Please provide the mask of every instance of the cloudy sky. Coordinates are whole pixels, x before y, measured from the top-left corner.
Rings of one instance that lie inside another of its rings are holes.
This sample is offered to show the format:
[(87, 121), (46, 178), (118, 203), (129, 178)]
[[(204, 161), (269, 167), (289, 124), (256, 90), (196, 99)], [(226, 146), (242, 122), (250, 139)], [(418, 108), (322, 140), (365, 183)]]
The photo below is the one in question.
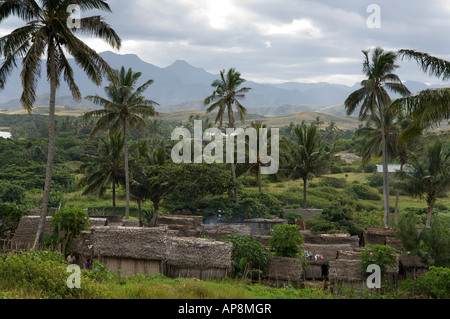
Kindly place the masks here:
[[(235, 67), (242, 73), (244, 78), (260, 82), (285, 82), (289, 81), (338, 83), (352, 85), (361, 80), (362, 51), (378, 45), (386, 49), (413, 49), (429, 53), (450, 60), (450, 0), (444, 0), (291, 0), (108, 0), (114, 14), (102, 14), (123, 39), (123, 47), (118, 53), (124, 54), (133, 53), (145, 61), (161, 67), (167, 66), (179, 59), (213, 73), (226, 68)], [(413, 80), (437, 84), (438, 79), (425, 76), (413, 62), (400, 62), (398, 73), (404, 81)], [(110, 50), (106, 45), (99, 41), (86, 40), (98, 51)], [(371, 19), (375, 12), (367, 10), (372, 3), (380, 8), (379, 21)], [(380, 23), (380, 28), (370, 28), (367, 21)], [(10, 25), (4, 24), (0, 29), (2, 36)]]

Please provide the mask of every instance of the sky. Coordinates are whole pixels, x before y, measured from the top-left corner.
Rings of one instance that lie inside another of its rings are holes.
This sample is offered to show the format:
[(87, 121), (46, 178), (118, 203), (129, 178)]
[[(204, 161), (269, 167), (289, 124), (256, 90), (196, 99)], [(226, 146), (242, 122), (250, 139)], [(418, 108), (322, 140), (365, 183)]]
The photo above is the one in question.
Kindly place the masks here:
[[(102, 13), (106, 21), (116, 30), (123, 42), (120, 54), (136, 54), (143, 60), (160, 67), (168, 66), (177, 60), (184, 60), (194, 66), (203, 68), (209, 72), (216, 74), (223, 69), (234, 67), (241, 73), (243, 78), (261, 83), (302, 82), (306, 83), (325, 82), (352, 86), (362, 80), (361, 66), (363, 58), (362, 51), (378, 46), (387, 50), (412, 49), (428, 53), (438, 57), (450, 60), (450, 0), (324, 0), (320, 1), (306, 0), (108, 0), (113, 13)], [(442, 83), (438, 78), (426, 76), (413, 61), (400, 61), (398, 73), (403, 81), (409, 80), (430, 83)], [(86, 42), (99, 52), (113, 50), (102, 41), (85, 38)], [(1, 36), (16, 25), (17, 21), (10, 19), (0, 25)], [(84, 12), (82, 16), (90, 16), (92, 12)]]

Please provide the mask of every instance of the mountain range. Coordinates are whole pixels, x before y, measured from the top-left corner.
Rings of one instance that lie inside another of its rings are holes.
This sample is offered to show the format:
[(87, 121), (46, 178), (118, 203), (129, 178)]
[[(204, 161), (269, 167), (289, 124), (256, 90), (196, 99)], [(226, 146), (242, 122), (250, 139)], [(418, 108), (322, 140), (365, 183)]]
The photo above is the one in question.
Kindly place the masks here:
[[(203, 100), (214, 91), (210, 84), (220, 76), (209, 72), (201, 68), (192, 66), (186, 61), (178, 60), (168, 67), (159, 67), (142, 60), (136, 55), (131, 54), (121, 55), (111, 52), (99, 53), (112, 67), (117, 69), (123, 66), (142, 73), (142, 83), (150, 78), (155, 81), (144, 94), (147, 98), (155, 101), (160, 105), (156, 108), (160, 112), (168, 112), (189, 110), (196, 111), (205, 111)], [(251, 88), (243, 104), (247, 108), (249, 113), (267, 116), (282, 116), (302, 112), (319, 112), (337, 115), (345, 115), (343, 104), (348, 95), (359, 88), (359, 83), (353, 86), (325, 83), (306, 83), (290, 82), (278, 84), (260, 83), (248, 81), (244, 85)], [(4, 90), (0, 94), (0, 109), (7, 110), (14, 110), (22, 108), (19, 99), (22, 92), (20, 81), (20, 69), (16, 69), (11, 75)], [(74, 69), (75, 80), (79, 87), (83, 96), (99, 94), (103, 96), (103, 88), (95, 85), (85, 76), (79, 67), (75, 65), (74, 60), (69, 60)], [(57, 105), (61, 105), (82, 108), (98, 108), (85, 99), (79, 102), (72, 100), (68, 86), (64, 82), (58, 90)], [(48, 98), (49, 86), (43, 74), (37, 88), (37, 99), (35, 105), (48, 105)], [(425, 83), (406, 81), (405, 85), (414, 93), (428, 88), (443, 87), (437, 85), (428, 87)]]

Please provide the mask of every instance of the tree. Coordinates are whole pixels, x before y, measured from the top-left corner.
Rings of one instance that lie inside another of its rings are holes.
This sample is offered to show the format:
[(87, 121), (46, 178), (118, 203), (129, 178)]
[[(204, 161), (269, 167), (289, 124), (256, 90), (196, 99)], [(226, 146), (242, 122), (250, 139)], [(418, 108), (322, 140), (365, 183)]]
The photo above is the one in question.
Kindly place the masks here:
[(141, 72), (133, 72), (131, 68), (127, 72), (123, 66), (120, 70), (116, 70), (109, 78), (110, 84), (104, 89), (108, 99), (103, 98), (97, 95), (85, 97), (90, 101), (97, 105), (105, 107), (105, 109), (88, 112), (84, 115), (85, 120), (94, 117), (99, 117), (91, 133), (91, 137), (103, 130), (109, 130), (111, 135), (122, 129), (124, 140), (124, 163), (125, 177), (126, 207), (125, 218), (129, 220), (130, 190), (130, 181), (128, 147), (128, 125), (132, 128), (139, 126), (147, 127), (144, 117), (156, 115), (155, 106), (159, 104), (151, 100), (146, 99), (142, 94), (153, 82), (153, 80), (149, 80), (142, 85), (136, 88), (137, 83), (142, 74)]
[(112, 186), (112, 204), (113, 214), (116, 214), (116, 186), (118, 186), (124, 175), (124, 156), (123, 152), (124, 148), (124, 139), (122, 133), (118, 132), (107, 139), (103, 137), (101, 140), (100, 151), (98, 155), (88, 155), (87, 161), (79, 167), (81, 170), (86, 172), (87, 176), (83, 177), (80, 182), (81, 185), (86, 185), (86, 187), (82, 194), (85, 195), (96, 192), (99, 197), (103, 197), (109, 187)]
[[(52, 216), (51, 220), (51, 224), (55, 235), (60, 236), (60, 232), (64, 232), (65, 237), (62, 244), (62, 252), (66, 255), (66, 248), (71, 248), (74, 239), (80, 235), (82, 231), (87, 230), (90, 224), (89, 221), (89, 216), (83, 209), (72, 206), (64, 206)], [(59, 236), (58, 239), (59, 242)]]
[[(405, 116), (400, 112), (394, 114), (389, 110), (386, 109), (384, 116), (384, 127), (386, 139), (386, 149), (390, 158), (397, 158), (400, 163), (400, 173), (403, 169), (408, 160), (410, 152), (415, 148), (417, 140), (413, 139), (406, 141), (401, 141), (400, 137), (404, 129), (408, 127), (411, 122), (410, 118)], [(363, 165), (367, 165), (372, 157), (378, 157), (382, 156), (382, 135), (379, 134), (381, 127), (381, 123), (379, 118), (376, 116), (371, 118), (366, 122), (366, 126), (358, 129), (355, 133), (357, 137), (364, 137), (365, 141), (362, 152), (362, 161)], [(398, 216), (398, 205), (400, 190), (397, 188), (394, 215), (394, 223), (397, 224)]]
[(327, 171), (330, 165), (331, 157), (330, 153), (325, 151), (325, 144), (322, 143), (317, 127), (313, 125), (307, 126), (306, 124), (301, 126), (297, 126), (294, 130), (295, 141), (292, 147), (292, 155), (293, 165), (291, 169), (290, 177), (295, 179), (299, 178), (303, 180), (303, 208), (306, 209), (307, 201), (306, 202), (307, 194), (307, 181)]
[(390, 51), (385, 51), (378, 47), (372, 50), (371, 57), (369, 51), (362, 51), (365, 58), (363, 64), (363, 72), (367, 78), (361, 82), (361, 88), (351, 94), (345, 101), (345, 107), (347, 111), (347, 115), (351, 115), (360, 106), (359, 119), (363, 121), (370, 117), (374, 118), (378, 117), (380, 121), (380, 132), (382, 141), (383, 183), (384, 205), (384, 221), (385, 227), (389, 227), (389, 186), (388, 163), (388, 158), (384, 114), (385, 116), (385, 109), (391, 105), (392, 101), (386, 89), (403, 96), (407, 96), (411, 93), (403, 84), (398, 76), (392, 72), (399, 66), (395, 64), (397, 59), (397, 53)]
[(290, 225), (287, 224), (283, 225), (276, 225), (271, 233), (271, 237), (269, 241), (270, 246), (274, 251), (276, 256), (287, 257), (294, 258), (303, 257), (303, 253), (299, 246), (305, 243), (304, 242), (303, 236), (300, 232), (299, 226), (295, 225)]
[[(234, 112), (233, 105), (237, 109), (241, 122), (244, 123), (244, 116), (246, 113), (246, 109), (239, 101), (245, 99), (245, 94), (252, 89), (245, 87), (240, 87), (247, 81), (241, 77), (241, 74), (231, 67), (228, 71), (222, 70), (220, 73), (220, 79), (214, 80), (211, 86), (215, 88), (212, 94), (204, 100), (204, 105), (209, 106), (206, 111), (207, 114), (217, 109), (218, 111), (215, 121), (216, 125), (219, 121), (222, 128), (223, 118), (226, 111), (228, 114), (228, 120), (229, 128), (235, 128)], [(233, 160), (231, 166), (233, 177), (236, 180), (235, 164)], [(237, 205), (239, 201), (237, 189), (235, 187), (235, 199)]]
[[(425, 130), (434, 126), (438, 126), (443, 120), (450, 120), (450, 88), (440, 88), (438, 89), (427, 89), (411, 96), (396, 100), (393, 104), (393, 109), (398, 109), (402, 108), (414, 119), (402, 135), (402, 141), (419, 135)], [(427, 73), (431, 76), (435, 76), (440, 78), (444, 81), (450, 79), (450, 62), (430, 55), (426, 53), (420, 52), (413, 50), (404, 49), (398, 51), (398, 55), (404, 60), (415, 60), (423, 72)]]
[(450, 186), (450, 151), (444, 149), (442, 142), (438, 141), (434, 144), (427, 148), (425, 156), (421, 159), (414, 155), (410, 158), (408, 169), (398, 174), (401, 181), (400, 187), (409, 194), (426, 200), (428, 208), (426, 224), (426, 228), (430, 228), (433, 209), (435, 203), (439, 196), (446, 193)]
[[(53, 161), (55, 153), (55, 107), (56, 91), (60, 84), (62, 75), (69, 86), (73, 97), (77, 100), (81, 99), (81, 93), (75, 82), (73, 70), (65, 56), (66, 52), (70, 54), (87, 75), (95, 84), (100, 85), (102, 76), (111, 71), (110, 67), (102, 58), (75, 35), (74, 31), (98, 37), (104, 40), (114, 48), (120, 48), (121, 40), (112, 28), (99, 16), (86, 17), (81, 19), (79, 29), (75, 30), (70, 29), (67, 23), (69, 16), (68, 6), (73, 2), (69, 1), (54, 1), (44, 0), (40, 1), (40, 5), (34, 0), (19, 1), (15, 0), (0, 1), (0, 23), (11, 16), (16, 16), (25, 22), (25, 26), (18, 28), (0, 39), (0, 53), (5, 59), (0, 69), (0, 89), (3, 89), (8, 78), (21, 58), (23, 67), (20, 75), (23, 91), (21, 98), (21, 103), (30, 114), (36, 98), (36, 88), (41, 72), (42, 56), (47, 55), (47, 77), (50, 83), (50, 93), (48, 127), (48, 145), (47, 164), (41, 214), (33, 247), (36, 248), (42, 236), (44, 221), (47, 214), (52, 175)], [(80, 0), (76, 2), (81, 12), (96, 9), (111, 12), (109, 5), (103, 0)]]

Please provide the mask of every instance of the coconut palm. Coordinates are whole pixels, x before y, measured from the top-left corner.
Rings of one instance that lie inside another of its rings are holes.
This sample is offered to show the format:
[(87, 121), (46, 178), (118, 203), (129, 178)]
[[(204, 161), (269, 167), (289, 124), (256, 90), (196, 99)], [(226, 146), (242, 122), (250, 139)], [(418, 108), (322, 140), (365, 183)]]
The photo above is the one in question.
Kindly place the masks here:
[[(450, 88), (441, 88), (437, 89), (427, 89), (406, 98), (396, 100), (393, 104), (393, 109), (404, 109), (410, 114), (413, 120), (411, 124), (407, 128), (402, 135), (402, 140), (406, 140), (417, 136), (430, 127), (437, 126), (443, 121), (450, 120)], [(398, 52), (399, 56), (404, 60), (415, 60), (422, 71), (430, 75), (440, 78), (444, 81), (450, 79), (450, 62), (430, 55), (426, 53), (405, 49)]]
[(113, 214), (116, 214), (116, 188), (124, 178), (124, 156), (123, 152), (124, 148), (124, 139), (122, 133), (118, 132), (117, 134), (111, 136), (107, 139), (105, 138), (101, 139), (100, 151), (98, 155), (88, 155), (87, 162), (80, 166), (80, 170), (87, 172), (87, 175), (79, 181), (81, 185), (86, 185), (86, 187), (82, 194), (85, 195), (96, 192), (102, 198), (111, 185), (112, 187), (112, 202)]
[(143, 73), (138, 72), (134, 73), (130, 67), (127, 72), (123, 66), (120, 70), (116, 70), (109, 78), (110, 84), (104, 88), (107, 98), (103, 98), (97, 95), (85, 97), (95, 104), (104, 107), (104, 109), (88, 112), (84, 116), (85, 120), (95, 116), (99, 118), (92, 130), (91, 137), (103, 130), (107, 130), (112, 134), (122, 130), (124, 138), (124, 163), (125, 175), (126, 207), (125, 218), (129, 220), (130, 184), (128, 148), (128, 131), (129, 127), (133, 128), (139, 125), (143, 126), (147, 126), (144, 118), (148, 116), (156, 116), (155, 106), (159, 104), (151, 100), (146, 99), (142, 94), (153, 82), (153, 80), (149, 80), (137, 88), (136, 87), (137, 82)]
[[(400, 137), (403, 131), (410, 125), (411, 121), (410, 117), (405, 117), (401, 112), (396, 114), (395, 114), (386, 109), (384, 117), (384, 125), (386, 140), (386, 148), (390, 158), (396, 158), (400, 164), (400, 171), (402, 171), (409, 158), (410, 152), (416, 148), (416, 140), (402, 141), (401, 142)], [(365, 137), (366, 140), (363, 147), (362, 154), (362, 161), (363, 165), (367, 165), (372, 157), (382, 157), (382, 137), (380, 133), (381, 126), (380, 119), (377, 117), (368, 120), (365, 127), (360, 128), (354, 133), (359, 137)], [(394, 213), (394, 223), (397, 225), (399, 195), (401, 194), (397, 188)]]
[(444, 149), (442, 142), (438, 141), (427, 149), (425, 156), (422, 159), (414, 155), (410, 158), (408, 169), (398, 174), (402, 182), (400, 185), (409, 194), (426, 200), (428, 208), (426, 224), (427, 229), (431, 227), (431, 218), (434, 206), (438, 197), (446, 193), (450, 187), (450, 151)]
[(384, 223), (385, 227), (389, 227), (389, 187), (388, 164), (388, 157), (386, 137), (384, 125), (385, 125), (384, 115), (385, 109), (389, 107), (392, 102), (387, 90), (406, 96), (410, 95), (409, 91), (403, 84), (398, 76), (393, 72), (399, 66), (395, 64), (397, 59), (397, 53), (390, 51), (385, 51), (380, 48), (374, 48), (370, 56), (370, 51), (362, 51), (364, 55), (363, 72), (367, 78), (361, 82), (361, 88), (351, 94), (344, 103), (347, 111), (347, 115), (352, 115), (359, 106), (360, 108), (359, 117), (362, 121), (370, 117), (374, 118), (378, 117), (380, 121), (380, 133), (382, 141), (383, 175), (384, 211)]
[(301, 125), (294, 128), (295, 143), (291, 147), (293, 164), (291, 171), (290, 177), (294, 179), (303, 179), (303, 208), (306, 209), (307, 201), (307, 182), (324, 173), (329, 169), (331, 158), (331, 154), (325, 151), (325, 144), (323, 144), (316, 125)]
[[(205, 113), (209, 113), (215, 110), (218, 111), (215, 121), (216, 125), (219, 121), (221, 128), (222, 126), (225, 112), (227, 112), (229, 128), (235, 128), (234, 109), (235, 107), (243, 124), (244, 122), (244, 116), (246, 113), (246, 109), (239, 101), (245, 99), (245, 94), (252, 89), (245, 87), (240, 87), (247, 81), (242, 78), (240, 73), (233, 68), (231, 68), (227, 71), (223, 70), (220, 73), (220, 79), (215, 80), (211, 85), (215, 89), (212, 94), (204, 100), (204, 105), (208, 107)], [(233, 177), (236, 181), (236, 176), (235, 163), (233, 162), (231, 166)], [(238, 195), (236, 187), (235, 189), (235, 199), (237, 205), (238, 203)]]
[(74, 79), (73, 70), (66, 57), (66, 52), (71, 55), (87, 75), (95, 84), (100, 85), (102, 76), (107, 73), (112, 71), (107, 63), (93, 50), (77, 37), (76, 33), (98, 37), (104, 40), (114, 48), (120, 48), (121, 40), (112, 28), (99, 15), (80, 19), (79, 29), (70, 29), (67, 22), (69, 18), (68, 6), (74, 3), (78, 6), (81, 12), (98, 9), (104, 11), (111, 12), (110, 8), (106, 1), (98, 0), (79, 0), (75, 2), (68, 0), (55, 1), (45, 0), (36, 1), (32, 0), (5, 0), (0, 2), (0, 23), (12, 16), (16, 16), (25, 22), (24, 26), (18, 28), (0, 39), (0, 55), (4, 56), (4, 61), (0, 68), (0, 88), (3, 89), (14, 68), (16, 68), (20, 60), (22, 60), (22, 70), (20, 75), (23, 92), (20, 99), (24, 108), (31, 113), (36, 97), (36, 87), (41, 74), (42, 57), (46, 56), (47, 62), (46, 68), (47, 78), (50, 83), (49, 118), (48, 126), (49, 130), (49, 136), (46, 173), (41, 214), (33, 247), (36, 248), (41, 238), (45, 218), (47, 214), (52, 175), (53, 162), (55, 151), (55, 107), (56, 93), (61, 81), (61, 75), (68, 85), (74, 98), (78, 100), (81, 98), (81, 93)]

